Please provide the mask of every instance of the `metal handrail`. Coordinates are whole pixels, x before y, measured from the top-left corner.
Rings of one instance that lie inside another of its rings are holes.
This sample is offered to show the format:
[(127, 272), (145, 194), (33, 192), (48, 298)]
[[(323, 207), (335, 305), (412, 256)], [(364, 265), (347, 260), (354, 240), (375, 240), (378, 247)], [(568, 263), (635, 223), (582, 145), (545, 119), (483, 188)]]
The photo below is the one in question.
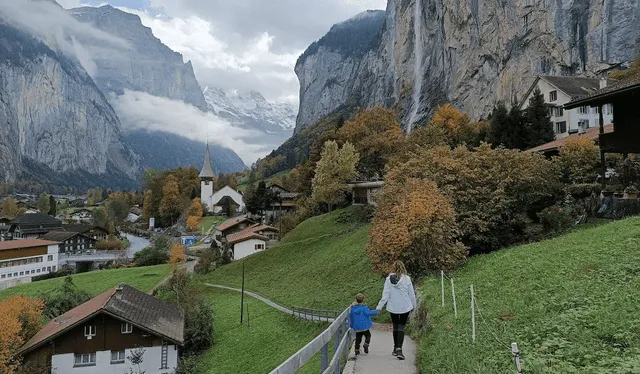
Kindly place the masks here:
[[(350, 315), (351, 307), (348, 307), (334, 320), (328, 328), (297, 352), (290, 357), (271, 372), (271, 374), (292, 374), (296, 372), (316, 354), (320, 351), (322, 355), (320, 373), (330, 373), (329, 369), (333, 370), (335, 374), (339, 374), (341, 358), (348, 353), (347, 346), (353, 338), (353, 331), (350, 327)], [(334, 341), (334, 354), (330, 363), (328, 359), (328, 347), (333, 337)]]

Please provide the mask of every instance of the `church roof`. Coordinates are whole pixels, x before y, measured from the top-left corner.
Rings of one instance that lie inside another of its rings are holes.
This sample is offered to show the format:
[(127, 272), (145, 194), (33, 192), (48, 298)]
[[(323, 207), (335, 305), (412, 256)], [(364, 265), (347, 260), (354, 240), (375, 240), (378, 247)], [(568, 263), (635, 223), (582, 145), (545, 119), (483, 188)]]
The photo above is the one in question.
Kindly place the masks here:
[(215, 176), (213, 170), (212, 171), (211, 161), (208, 143), (207, 142), (206, 148), (203, 167), (199, 175), (200, 178), (212, 178)]

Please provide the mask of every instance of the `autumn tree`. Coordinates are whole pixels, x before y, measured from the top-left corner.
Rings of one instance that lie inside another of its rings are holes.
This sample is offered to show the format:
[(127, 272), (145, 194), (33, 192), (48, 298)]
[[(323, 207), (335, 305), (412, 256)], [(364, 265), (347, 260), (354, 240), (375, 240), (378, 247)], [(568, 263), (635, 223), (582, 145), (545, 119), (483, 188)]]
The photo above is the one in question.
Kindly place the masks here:
[(399, 124), (393, 111), (379, 107), (361, 111), (352, 121), (346, 121), (342, 127), (338, 130), (338, 137), (342, 143), (349, 142), (354, 146), (360, 157), (357, 167), (359, 173), (366, 178), (383, 175), (385, 166), (389, 158), (396, 152), (404, 139), (403, 133)]
[(238, 185), (237, 180), (235, 174), (231, 173), (226, 173), (228, 174), (219, 174), (215, 181), (215, 189), (216, 191), (221, 189), (227, 186), (231, 187), (233, 189), (237, 189)]
[(198, 218), (198, 219), (203, 217), (203, 207), (200, 199), (198, 198), (197, 198), (192, 200), (188, 213), (188, 216), (192, 216)]
[(153, 193), (151, 190), (147, 190), (144, 194), (143, 208), (142, 212), (143, 214), (143, 218), (145, 222), (149, 222), (149, 218), (153, 217)]
[(639, 54), (631, 65), (629, 69), (623, 70), (616, 70), (610, 73), (610, 78), (619, 80), (624, 81), (634, 77), (640, 75), (640, 56)]
[(15, 218), (18, 214), (19, 209), (17, 204), (17, 200), (12, 197), (8, 197), (6, 198), (0, 202), (0, 216), (5, 217), (11, 218)]
[(368, 251), (376, 270), (383, 273), (390, 271), (395, 260), (402, 260), (414, 273), (452, 269), (466, 259), (467, 251), (458, 239), (458, 231), (454, 211), (449, 200), (440, 193), (435, 183), (428, 181), (410, 178), (400, 183), (396, 181), (385, 184), (379, 199), (379, 204), (374, 220)]
[(106, 210), (111, 222), (120, 222), (124, 221), (127, 217), (131, 206), (129, 200), (129, 196), (123, 193), (112, 193), (107, 200), (106, 205)]
[(31, 299), (21, 295), (9, 297), (0, 303), (0, 340), (0, 373), (12, 374), (22, 365), (16, 354), (21, 347), (39, 330), (42, 320), (43, 304), (42, 300), (36, 299)]
[(328, 205), (330, 212), (334, 205), (341, 203), (345, 200), (345, 194), (348, 190), (347, 182), (353, 179), (357, 174), (356, 166), (360, 157), (352, 144), (348, 142), (340, 149), (335, 141), (327, 141), (325, 145), (322, 155), (316, 166), (315, 176), (312, 182), (313, 190), (312, 197), (316, 202)]
[(179, 188), (176, 178), (172, 175), (168, 176), (162, 191), (162, 199), (160, 203), (159, 211), (166, 222), (173, 223), (180, 215), (182, 208)]
[(599, 164), (599, 150), (594, 141), (585, 136), (567, 138), (563, 147), (562, 147), (558, 156), (554, 158), (554, 162), (558, 167), (562, 174), (564, 183), (594, 183), (598, 177), (597, 168)]
[(49, 196), (47, 193), (42, 193), (39, 198), (37, 202), (37, 207), (39, 211), (45, 214), (49, 212), (50, 207)]
[(175, 243), (171, 247), (171, 254), (169, 260), (169, 264), (175, 265), (180, 264), (185, 262), (186, 260), (185, 250), (183, 246), (180, 244)]
[(480, 142), (485, 140), (488, 125), (484, 122), (472, 122), (467, 115), (449, 104), (446, 104), (437, 108), (428, 126), (441, 129), (447, 143), (452, 146), (456, 146), (462, 144), (466, 144), (472, 146), (478, 146)]
[(186, 228), (191, 232), (195, 232), (198, 228), (201, 221), (201, 218), (199, 218), (195, 216), (188, 216), (187, 220), (186, 221)]

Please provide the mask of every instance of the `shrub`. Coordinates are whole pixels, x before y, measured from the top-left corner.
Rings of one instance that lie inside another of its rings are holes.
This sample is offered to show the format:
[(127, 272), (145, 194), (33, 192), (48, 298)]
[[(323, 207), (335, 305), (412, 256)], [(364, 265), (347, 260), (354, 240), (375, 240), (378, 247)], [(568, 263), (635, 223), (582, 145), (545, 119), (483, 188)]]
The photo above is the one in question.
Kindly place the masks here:
[(123, 250), (125, 246), (123, 242), (120, 240), (113, 238), (115, 239), (107, 240), (103, 240), (105, 239), (99, 240), (96, 244), (96, 249), (101, 250)]
[[(197, 263), (194, 268), (194, 271), (198, 274), (206, 274), (210, 272), (215, 267), (216, 257), (216, 252), (217, 246), (209, 249), (204, 250), (200, 251), (199, 255), (199, 259)], [(215, 244), (215, 241), (211, 242)]]
[(566, 190), (573, 198), (577, 199), (581, 199), (589, 197), (593, 194), (598, 195), (601, 193), (602, 189), (601, 185), (597, 184), (571, 184), (566, 186)]
[(368, 251), (376, 270), (385, 273), (389, 271), (394, 261), (402, 259), (412, 272), (420, 273), (453, 268), (466, 259), (467, 251), (457, 239), (458, 235), (454, 212), (449, 201), (439, 192), (435, 183), (417, 179), (409, 179), (401, 183), (390, 182), (385, 185), (381, 193), (380, 204), (375, 216)]
[(146, 248), (138, 252), (134, 256), (134, 261), (137, 266), (152, 266), (167, 263), (170, 257), (169, 252), (170, 245), (169, 238), (163, 235), (160, 235), (156, 237), (152, 246)]
[(74, 283), (72, 277), (68, 276), (64, 281), (62, 286), (53, 292), (43, 295), (44, 305), (44, 311), (43, 313), (47, 318), (52, 319), (61, 315), (81, 304), (89, 300), (91, 297), (89, 293), (83, 290), (78, 289)]
[(32, 282), (42, 281), (43, 280), (64, 277), (71, 275), (73, 272), (71, 269), (67, 268), (61, 268), (56, 271), (45, 274), (32, 277)]
[(554, 162), (562, 173), (563, 180), (567, 183), (591, 183), (595, 181), (598, 175), (597, 168), (599, 164), (599, 150), (592, 139), (582, 136), (583, 137), (568, 138), (558, 157), (554, 157)]
[(555, 205), (544, 209), (544, 210), (538, 214), (546, 232), (551, 233), (563, 233), (575, 225), (575, 218), (572, 212), (560, 205)]
[(356, 223), (354, 224), (363, 223), (368, 223), (372, 221), (375, 211), (375, 207), (368, 205), (363, 205), (361, 206), (355, 206), (350, 209), (342, 211), (339, 214), (337, 221), (341, 223)]
[(197, 356), (193, 355), (185, 356), (179, 358), (179, 364), (175, 374), (199, 374), (202, 370), (200, 362)]

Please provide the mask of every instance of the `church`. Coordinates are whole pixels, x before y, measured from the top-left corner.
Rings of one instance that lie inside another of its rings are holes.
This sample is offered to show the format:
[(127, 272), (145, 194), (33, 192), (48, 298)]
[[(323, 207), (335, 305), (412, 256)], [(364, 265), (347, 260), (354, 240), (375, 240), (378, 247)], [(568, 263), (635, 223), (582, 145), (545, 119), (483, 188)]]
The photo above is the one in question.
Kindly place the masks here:
[(231, 199), (237, 206), (237, 213), (242, 213), (245, 209), (245, 205), (242, 194), (229, 186), (226, 186), (217, 191), (214, 191), (214, 181), (215, 175), (211, 165), (211, 161), (209, 147), (207, 142), (205, 153), (203, 166), (199, 175), (201, 183), (201, 201), (208, 211), (216, 214), (222, 212), (221, 202), (226, 197)]

